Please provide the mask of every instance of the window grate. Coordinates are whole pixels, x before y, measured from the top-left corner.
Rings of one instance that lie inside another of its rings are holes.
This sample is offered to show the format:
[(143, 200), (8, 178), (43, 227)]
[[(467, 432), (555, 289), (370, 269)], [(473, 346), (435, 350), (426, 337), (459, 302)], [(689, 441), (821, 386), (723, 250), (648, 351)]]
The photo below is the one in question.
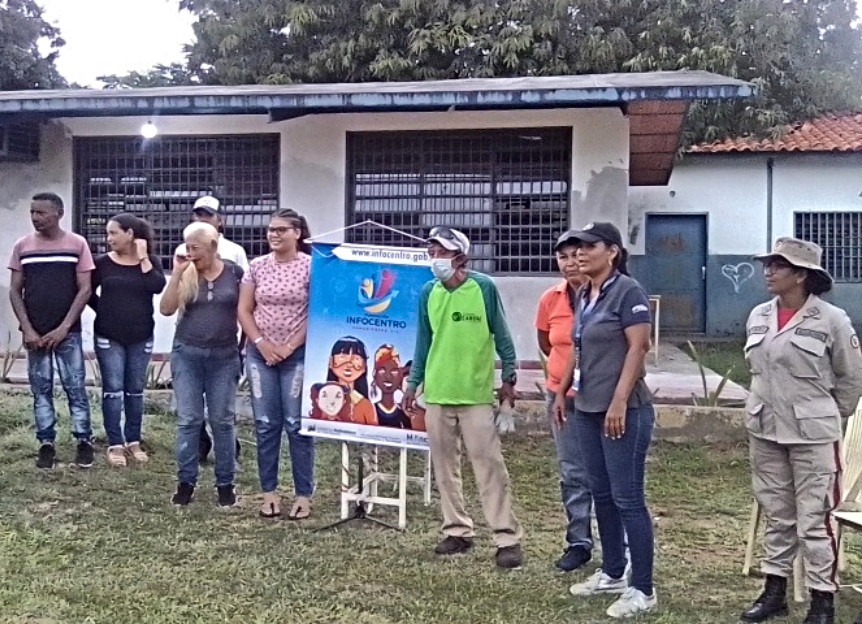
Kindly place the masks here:
[(171, 269), (173, 250), (182, 240), (182, 230), (191, 220), (192, 207), (198, 197), (211, 193), (220, 200), (225, 237), (244, 247), (250, 258), (268, 251), (264, 230), (270, 214), (279, 206), (280, 143), (278, 134), (258, 135), (204, 136), (165, 136), (147, 140), (140, 137), (87, 137), (74, 139), (76, 230), (87, 239), (94, 254), (107, 252), (105, 226), (110, 217), (122, 212), (128, 212), (147, 219), (153, 226), (155, 233), (155, 255), (159, 256), (165, 269)]
[[(567, 128), (520, 129), (442, 132), (438, 131), (350, 133), (348, 137), (348, 185), (347, 220), (352, 224), (370, 220), (424, 238), (434, 225), (446, 225), (463, 230), (471, 241), (471, 266), (481, 271), (500, 274), (556, 273), (553, 249), (555, 238), (568, 228), (570, 208), (571, 130)], [(414, 246), (415, 240), (371, 225), (348, 229), (348, 242)]]
[(862, 282), (862, 212), (796, 212), (795, 217), (795, 237), (816, 243), (823, 248), (823, 266), (837, 282)]

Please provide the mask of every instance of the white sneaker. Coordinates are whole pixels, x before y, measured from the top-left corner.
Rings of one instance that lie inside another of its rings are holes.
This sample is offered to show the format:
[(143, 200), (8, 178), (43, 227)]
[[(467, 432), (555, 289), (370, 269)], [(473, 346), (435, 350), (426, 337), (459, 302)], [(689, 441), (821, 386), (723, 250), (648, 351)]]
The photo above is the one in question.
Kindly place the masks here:
[(655, 589), (652, 596), (647, 596), (642, 592), (634, 587), (630, 587), (624, 591), (621, 597), (608, 608), (606, 612), (609, 617), (616, 618), (628, 618), (653, 611), (657, 606), (657, 599)]
[(570, 593), (575, 596), (585, 596), (609, 593), (624, 593), (629, 587), (629, 582), (626, 575), (619, 579), (614, 579), (603, 572), (600, 567), (591, 577), (585, 581), (580, 583), (574, 584), (570, 587)]

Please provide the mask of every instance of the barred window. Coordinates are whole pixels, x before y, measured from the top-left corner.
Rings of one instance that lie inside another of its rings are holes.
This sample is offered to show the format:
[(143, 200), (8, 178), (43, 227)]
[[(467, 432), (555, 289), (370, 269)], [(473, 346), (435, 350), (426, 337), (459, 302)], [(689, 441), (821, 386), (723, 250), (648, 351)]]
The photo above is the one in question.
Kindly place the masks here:
[[(446, 225), (463, 230), (471, 241), (471, 266), (481, 271), (500, 274), (552, 273), (556, 271), (553, 250), (555, 238), (568, 228), (570, 211), (571, 131), (568, 127), (471, 131), (433, 131), (349, 133), (348, 138), (348, 222), (354, 224), (369, 220), (421, 237), (426, 237), (434, 225)], [(392, 231), (367, 225), (348, 230), (348, 241), (359, 243), (415, 246), (416, 241)]]
[(816, 243), (823, 248), (823, 266), (834, 278), (837, 282), (862, 282), (862, 212), (796, 212), (795, 217), (795, 237)]
[(280, 160), (278, 134), (202, 136), (162, 136), (151, 139), (140, 137), (84, 137), (75, 139), (75, 229), (87, 239), (94, 254), (107, 252), (105, 227), (110, 217), (125, 211), (147, 219), (154, 227), (155, 249), (151, 252), (160, 257), (165, 270), (171, 269), (173, 251), (182, 240), (182, 230), (191, 220), (192, 207), (197, 198), (210, 193), (220, 200), (225, 237), (244, 247), (250, 259), (268, 251), (264, 230), (270, 214), (278, 207)]

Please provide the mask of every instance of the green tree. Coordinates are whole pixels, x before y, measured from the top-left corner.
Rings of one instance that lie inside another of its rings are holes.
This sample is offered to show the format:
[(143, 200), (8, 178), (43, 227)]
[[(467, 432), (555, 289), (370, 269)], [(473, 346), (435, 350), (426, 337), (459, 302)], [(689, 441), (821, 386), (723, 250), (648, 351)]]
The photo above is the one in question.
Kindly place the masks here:
[(104, 82), (104, 89), (144, 88), (201, 84), (200, 79), (195, 75), (182, 63), (172, 63), (168, 65), (160, 64), (145, 72), (132, 71), (124, 75), (110, 75), (98, 76), (97, 80)]
[(180, 8), (195, 13), (196, 42), (188, 48), (188, 69), (200, 82), (221, 84), (422, 80), (467, 77), (545, 75), (692, 69), (708, 70), (754, 82), (760, 89), (757, 98), (735, 103), (698, 102), (691, 108), (685, 136), (686, 142), (716, 139), (728, 134), (764, 133), (795, 120), (835, 110), (859, 107), (862, 90), (862, 33), (854, 26), (855, 0), (260, 0), (179, 0)]
[(65, 43), (60, 36), (59, 30), (44, 20), (42, 8), (33, 0), (0, 0), (0, 90), (13, 90), (58, 88), (66, 86), (66, 82), (57, 70), (55, 63), (60, 49)]

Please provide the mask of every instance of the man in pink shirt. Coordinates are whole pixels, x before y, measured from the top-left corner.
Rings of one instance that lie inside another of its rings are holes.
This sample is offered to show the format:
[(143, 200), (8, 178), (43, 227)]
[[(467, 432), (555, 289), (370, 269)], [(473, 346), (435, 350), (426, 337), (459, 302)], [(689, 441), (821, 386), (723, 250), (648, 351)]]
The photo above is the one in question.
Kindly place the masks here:
[(36, 467), (49, 469), (55, 467), (56, 414), (53, 401), (53, 361), (56, 361), (62, 385), (67, 395), (77, 447), (76, 464), (80, 467), (91, 467), (94, 460), (89, 402), (85, 386), (85, 365), (82, 347), (80, 316), (91, 295), (91, 272), (95, 267), (87, 241), (77, 234), (64, 231), (59, 225), (64, 212), (62, 199), (54, 193), (39, 193), (32, 198), (30, 213), (35, 232), (20, 239), (15, 243), (8, 267), (11, 271), (10, 301), (19, 323), (27, 353), (29, 379), (34, 399), (34, 410), (37, 440), (41, 443)]

